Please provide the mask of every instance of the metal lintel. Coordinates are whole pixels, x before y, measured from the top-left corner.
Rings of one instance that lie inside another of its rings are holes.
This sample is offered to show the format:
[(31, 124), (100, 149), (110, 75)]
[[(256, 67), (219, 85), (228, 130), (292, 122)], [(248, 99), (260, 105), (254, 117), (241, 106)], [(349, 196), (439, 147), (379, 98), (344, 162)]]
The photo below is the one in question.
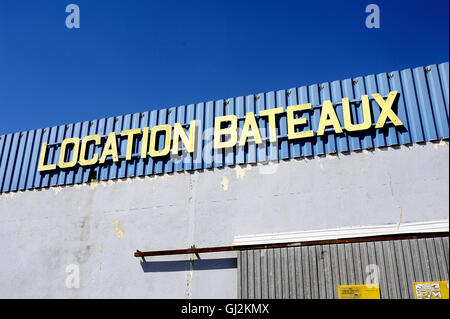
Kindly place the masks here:
[(249, 250), (289, 247), (303, 246), (350, 243), (361, 242), (385, 241), (390, 240), (415, 239), (439, 237), (448, 237), (450, 232), (440, 232), (438, 233), (419, 233), (395, 235), (383, 235), (368, 237), (349, 238), (345, 239), (324, 240), (303, 242), (299, 242), (277, 243), (261, 245), (262, 244), (235, 246), (224, 246), (216, 247), (196, 248), (194, 245), (186, 249), (147, 251), (143, 252), (138, 250), (134, 253), (134, 257), (140, 257), (145, 261), (144, 257), (170, 255), (195, 254), (200, 259), (199, 253), (206, 253)]

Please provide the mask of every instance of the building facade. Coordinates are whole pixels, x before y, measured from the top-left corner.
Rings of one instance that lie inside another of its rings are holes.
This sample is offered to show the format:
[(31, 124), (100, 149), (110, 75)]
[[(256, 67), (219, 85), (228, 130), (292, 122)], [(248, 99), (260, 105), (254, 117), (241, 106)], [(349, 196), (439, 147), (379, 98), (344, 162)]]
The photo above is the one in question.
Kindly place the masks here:
[[(360, 297), (366, 294), (362, 287), (371, 284), (380, 298), (448, 297), (449, 227), (449, 63), (433, 65), (227, 99), (52, 127), (0, 136), (0, 257), (0, 297), (5, 298), (321, 298)], [(167, 251), (192, 248), (210, 248), (209, 252), (172, 254)]]

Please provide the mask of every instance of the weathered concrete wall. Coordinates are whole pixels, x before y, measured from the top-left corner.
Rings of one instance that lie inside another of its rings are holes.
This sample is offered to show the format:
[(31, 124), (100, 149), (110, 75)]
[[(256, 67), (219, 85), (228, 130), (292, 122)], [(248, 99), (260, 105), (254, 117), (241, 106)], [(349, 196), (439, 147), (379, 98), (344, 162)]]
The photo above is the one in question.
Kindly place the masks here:
[[(440, 142), (310, 158), (281, 162), (277, 165), (238, 166), (218, 169), (53, 188), (0, 195), (0, 298), (7, 298), (204, 298), (237, 298), (236, 255), (232, 253), (203, 254), (201, 261), (189, 262), (190, 256), (154, 257), (143, 263), (133, 256), (134, 251), (189, 248), (193, 243), (198, 247), (230, 245), (236, 235), (308, 230), (448, 219), (449, 213), (449, 142)], [(66, 267), (72, 263), (80, 267), (80, 288), (67, 289), (66, 284)]]

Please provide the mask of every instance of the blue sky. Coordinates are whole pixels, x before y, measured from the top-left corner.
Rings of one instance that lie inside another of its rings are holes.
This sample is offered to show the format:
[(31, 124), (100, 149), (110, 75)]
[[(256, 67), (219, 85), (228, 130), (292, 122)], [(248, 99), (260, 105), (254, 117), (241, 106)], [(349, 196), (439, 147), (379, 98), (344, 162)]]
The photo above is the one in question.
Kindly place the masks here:
[[(33, 129), (112, 116), (276, 90), (370, 74), (449, 61), (449, 0), (410, 1), (299, 1), (211, 0), (207, 1), (91, 0), (20, 0), (0, 0), (0, 134)], [(372, 2), (380, 7), (380, 29), (365, 28), (365, 8)], [(65, 7), (72, 2), (80, 7), (80, 29), (68, 29), (65, 25), (66, 16)]]

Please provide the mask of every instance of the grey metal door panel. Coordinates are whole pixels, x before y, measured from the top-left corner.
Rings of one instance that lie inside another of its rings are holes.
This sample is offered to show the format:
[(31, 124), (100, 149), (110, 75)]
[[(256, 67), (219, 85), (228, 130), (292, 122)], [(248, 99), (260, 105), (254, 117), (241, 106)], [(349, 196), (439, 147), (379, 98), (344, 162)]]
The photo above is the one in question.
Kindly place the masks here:
[(245, 299), (262, 298), (273, 298), (286, 299), (290, 298), (309, 299), (325, 299), (338, 298), (338, 285), (364, 284), (370, 272), (366, 267), (370, 265), (377, 265), (381, 299), (414, 299), (413, 282), (434, 281), (447, 281), (449, 266), (449, 237), (443, 237), (429, 238), (332, 244), (248, 250), (240, 251), (238, 255), (238, 296)]

